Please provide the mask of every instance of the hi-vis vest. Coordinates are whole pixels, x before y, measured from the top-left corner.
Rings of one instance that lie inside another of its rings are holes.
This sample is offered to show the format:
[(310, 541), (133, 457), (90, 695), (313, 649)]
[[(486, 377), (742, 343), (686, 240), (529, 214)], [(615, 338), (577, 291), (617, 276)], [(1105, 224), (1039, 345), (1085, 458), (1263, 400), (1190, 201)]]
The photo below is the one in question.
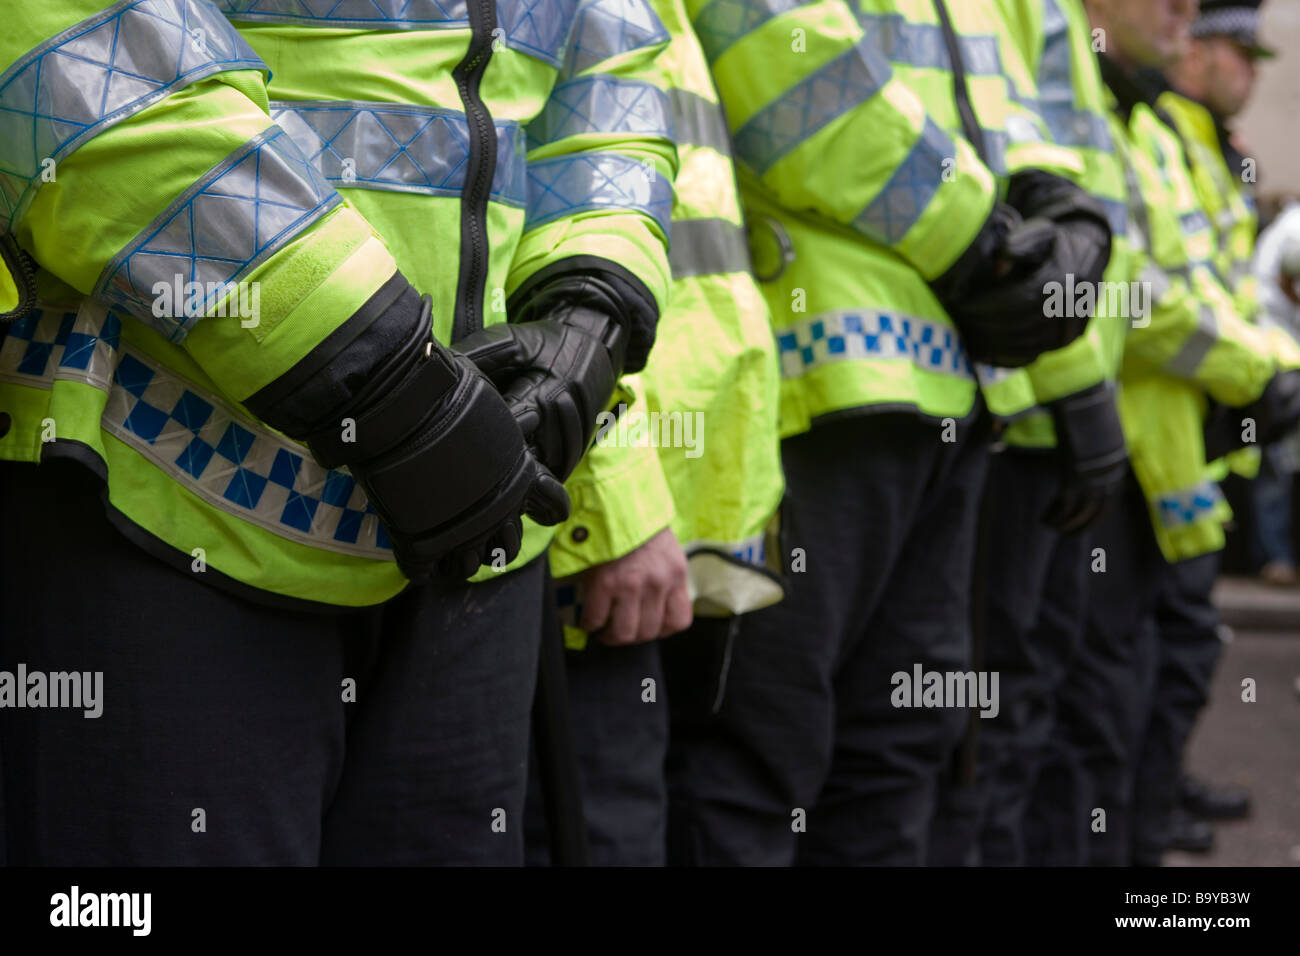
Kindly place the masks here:
[[(653, 0), (654, 8), (672, 36), (664, 56), (676, 81), (668, 91), (680, 166), (674, 185), (670, 258), (673, 277), (668, 306), (660, 319), (655, 347), (646, 370), (626, 382), (638, 396), (617, 421), (607, 423), (579, 471), (566, 485), (573, 501), (573, 516), (559, 528), (550, 548), (551, 571), (558, 580), (626, 553), (669, 524), (685, 551), (696, 612), (705, 615), (745, 613), (781, 599), (775, 520), (783, 488), (778, 431), (779, 375), (767, 307), (752, 276), (726, 123), (705, 60), (679, 0)], [(572, 582), (561, 582), (556, 591), (570, 646), (582, 645), (586, 636), (571, 625), (580, 615), (581, 596)]]
[[(10, 231), (44, 268), (42, 309), (10, 325), (0, 356), (0, 407), (14, 422), (0, 442), (0, 457), (27, 462), (58, 454), (76, 457), (105, 477), (115, 523), (166, 560), (257, 595), (356, 607), (385, 601), (406, 587), (377, 518), (347, 471), (320, 469), (301, 446), (252, 419), (239, 402), (290, 369), (400, 269), (434, 301), (435, 333), (443, 341), (506, 317), (506, 302), (533, 278), (584, 260), (622, 270), (664, 304), (669, 280), (666, 250), (676, 159), (660, 55), (669, 37), (644, 0), (415, 0), (314, 4), (283, 0), (136, 0), (59, 0), (23, 10), (0, 40), (0, 231)], [(551, 532), (529, 526), (519, 563), (542, 553)]]
[[(772, 314), (783, 378), (781, 428), (786, 437), (806, 430), (822, 415), (871, 406), (902, 407), (936, 419), (969, 415), (975, 399), (976, 381), (959, 335), (925, 282), (942, 274), (963, 252), (986, 221), (1000, 182), (960, 134), (945, 48), (937, 19), (910, 16), (889, 3), (846, 4), (840, 0), (687, 0), (687, 7), (727, 111), (756, 270)], [(970, 64), (972, 95), (994, 166), (1003, 167), (1015, 150), (1041, 147), (1042, 134), (1026, 111), (1011, 101), (1001, 69), (999, 46), (984, 3), (953, 4), (952, 17), (982, 58)]]
[(1166, 559), (1172, 563), (1223, 547), (1222, 522), (1232, 515), (1206, 462), (1202, 428), (1207, 394), (1228, 405), (1243, 405), (1259, 395), (1276, 368), (1261, 333), (1240, 317), (1233, 301), (1208, 265), (1213, 253), (1213, 234), (1194, 189), (1179, 138), (1146, 103), (1134, 104), (1127, 121), (1117, 112), (1112, 113), (1112, 128), (1121, 158), (1131, 168), (1142, 201), (1133, 207), (1146, 239), (1148, 260), (1138, 276), (1153, 287), (1150, 321), (1131, 323), (1120, 375), (1120, 410), (1134, 471), (1145, 493), (1157, 540)]

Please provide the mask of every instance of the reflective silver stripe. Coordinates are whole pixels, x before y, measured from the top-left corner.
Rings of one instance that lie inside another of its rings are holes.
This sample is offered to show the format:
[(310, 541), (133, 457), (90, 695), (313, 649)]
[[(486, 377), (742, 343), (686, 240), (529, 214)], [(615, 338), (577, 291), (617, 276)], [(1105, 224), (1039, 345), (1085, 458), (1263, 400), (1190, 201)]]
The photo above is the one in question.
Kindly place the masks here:
[(49, 389), (55, 381), (75, 381), (93, 386), (105, 392), (109, 390), (117, 361), (116, 354), (120, 339), (120, 319), (102, 303), (86, 298), (77, 311), (41, 305), (23, 318), (11, 324), (0, 350), (0, 380)]
[(581, 0), (566, 44), (564, 64), (561, 68), (561, 77), (572, 78), (611, 57), (633, 50), (668, 41), (668, 32), (646, 0)]
[[(469, 156), (469, 126), (464, 114), (456, 110), (359, 102), (277, 101), (271, 103), (271, 117), (285, 130), (319, 173), (340, 188), (359, 188), (443, 196), (459, 196), (463, 188)], [(491, 200), (522, 207), (528, 194), (523, 132), (516, 122), (499, 120), (496, 124), (497, 144), (497, 167), (490, 196)]]
[(40, 184), (40, 176), (51, 160), (57, 162), (86, 140), (192, 82), (224, 70), (267, 69), (247, 43), (209, 5), (188, 0), (124, 0), (49, 39), (14, 63), (0, 78), (0, 231), (8, 230), (22, 216)]
[[(214, 0), (216, 6), (231, 20), (254, 22), (284, 22), (307, 26), (338, 27), (385, 30), (469, 29), (467, 0)], [(497, 4), (497, 20), (502, 33), (499, 38), (511, 48), (559, 66), (576, 7), (575, 0), (501, 0)]]
[(1197, 209), (1179, 216), (1180, 229), (1185, 236), (1189, 236), (1198, 232), (1211, 229), (1212, 225), (1207, 214), (1202, 209)]
[[(952, 65), (949, 59), (942, 28), (938, 23), (924, 23), (911, 21), (901, 14), (874, 14), (858, 11), (858, 18), (864, 29), (867, 39), (893, 63), (919, 68), (951, 70)], [(971, 75), (997, 75), (1003, 73), (997, 39), (994, 35), (966, 35), (958, 35), (964, 71)]]
[(669, 91), (675, 140), (681, 145), (710, 148), (729, 157), (731, 153), (731, 141), (724, 111), (720, 103), (712, 102), (693, 92), (680, 88), (674, 88)]
[(649, 83), (619, 79), (606, 74), (596, 74), (559, 84), (553, 89), (542, 111), (527, 127), (529, 149), (576, 135), (613, 132), (673, 138), (673, 128), (668, 97), (661, 89)]
[(1206, 356), (1218, 341), (1218, 328), (1217, 317), (1212, 307), (1203, 303), (1198, 310), (1197, 324), (1188, 337), (1166, 364), (1166, 369), (1172, 373), (1184, 378), (1193, 378)]
[(906, 157), (894, 171), (889, 181), (854, 220), (852, 226), (874, 241), (891, 247), (897, 245), (922, 215), (940, 185), (945, 168), (944, 163), (956, 155), (956, 147), (948, 135), (927, 118), (923, 130)]
[(669, 250), (669, 259), (674, 280), (696, 276), (748, 272), (750, 267), (748, 246), (744, 230), (741, 226), (721, 218), (674, 220), (672, 238)]
[(585, 211), (630, 211), (643, 213), (656, 220), (665, 233), (669, 232), (673, 196), (671, 183), (649, 166), (617, 153), (589, 153), (528, 163), (529, 192), (525, 229), (532, 229), (551, 221)]
[(1212, 515), (1223, 496), (1216, 482), (1208, 479), (1191, 488), (1159, 495), (1156, 502), (1162, 523), (1167, 529), (1191, 525)]
[[(178, 343), (209, 308), (230, 291), (228, 284), (239, 280), (341, 200), (339, 196), (304, 157), (284, 131), (272, 125), (200, 178), (106, 265), (93, 293), (125, 309)], [(196, 314), (156, 317), (153, 306), (158, 282), (171, 288), (179, 276), (182, 283), (197, 282), (209, 290)]]
[(909, 360), (921, 370), (974, 380), (974, 373), (959, 335), (955, 328), (934, 321), (882, 310), (846, 310), (828, 312), (776, 330), (777, 341), (783, 378), (798, 378), (812, 369), (835, 362), (859, 360)]
[(734, 135), (736, 157), (750, 166), (760, 175), (808, 138), (840, 116), (872, 98), (892, 76), (891, 66), (875, 48), (864, 42), (860, 42), (791, 87), (748, 120)]
[(692, 22), (707, 59), (712, 63), (742, 37), (755, 30), (768, 20), (808, 3), (813, 0), (711, 0), (694, 15)]
[(1153, 263), (1148, 262), (1139, 273), (1139, 282), (1149, 283), (1151, 287), (1151, 303), (1153, 307), (1166, 293), (1170, 286), (1168, 274)]

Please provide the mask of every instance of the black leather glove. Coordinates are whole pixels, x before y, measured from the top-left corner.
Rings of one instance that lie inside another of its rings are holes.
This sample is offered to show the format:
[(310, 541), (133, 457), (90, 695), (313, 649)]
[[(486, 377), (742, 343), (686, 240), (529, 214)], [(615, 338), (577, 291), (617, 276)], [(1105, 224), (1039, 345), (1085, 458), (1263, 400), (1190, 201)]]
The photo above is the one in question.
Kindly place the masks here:
[(1042, 353), (1064, 347), (1084, 332), (1090, 315), (1078, 314), (1057, 317), (1044, 314), (1049, 282), (1063, 284), (1073, 274), (1075, 286), (1101, 282), (1110, 254), (1111, 234), (1104, 210), (1098, 201), (1070, 181), (1035, 169), (1012, 175), (1006, 202), (997, 204), (980, 233), (958, 261), (930, 285), (958, 327), (972, 359), (1004, 367), (1026, 366)]
[(498, 386), (524, 432), (531, 435), (532, 448), (539, 461), (562, 481), (569, 477), (592, 442), (599, 414), (607, 407), (624, 367), (629, 335), (616, 291), (596, 275), (569, 275), (551, 281), (528, 301), (522, 312), (522, 320), (488, 327), (455, 343), (452, 347), (467, 356)]
[(502, 397), (472, 363), (437, 343), (431, 336), (430, 298), (421, 298), (399, 272), (332, 335), (287, 373), (246, 401), (247, 407), (270, 425), (307, 444), (316, 460), (327, 469), (346, 465), (362, 487), (390, 537), (399, 568), (411, 581), (424, 581), (434, 570), (463, 580), (492, 559), (498, 547), (512, 561), (521, 546), (523, 512), (543, 524), (556, 524), (568, 517), (569, 501), (561, 484), (528, 452), (525, 437)]
[(1128, 468), (1128, 458), (1113, 387), (1108, 382), (1099, 384), (1048, 404), (1055, 428), (1058, 458), (1062, 474), (1061, 489), (1043, 517), (1043, 521), (1063, 534), (1077, 534), (1101, 516), (1110, 500), (1121, 491)]
[(1263, 446), (1274, 443), (1282, 438), (1300, 423), (1300, 369), (1289, 369), (1275, 374), (1259, 398), (1244, 406), (1232, 407), (1212, 401), (1204, 424), (1204, 435), (1207, 463), (1253, 443), (1247, 439), (1249, 434), (1245, 425), (1247, 418), (1254, 421), (1254, 443)]

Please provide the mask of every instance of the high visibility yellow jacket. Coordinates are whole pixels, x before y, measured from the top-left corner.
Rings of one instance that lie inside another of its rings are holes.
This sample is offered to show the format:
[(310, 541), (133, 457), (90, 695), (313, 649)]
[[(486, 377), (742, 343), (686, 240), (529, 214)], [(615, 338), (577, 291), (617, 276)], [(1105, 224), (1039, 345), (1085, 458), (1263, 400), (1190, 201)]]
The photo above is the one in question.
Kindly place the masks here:
[[(671, 38), (664, 58), (673, 73), (669, 96), (680, 165), (674, 185), (670, 258), (673, 277), (668, 306), (660, 320), (655, 348), (645, 372), (628, 378), (636, 397), (616, 423), (608, 422), (585, 460), (586, 476), (567, 485), (574, 504), (573, 516), (558, 530), (549, 554), (554, 577), (564, 578), (627, 553), (669, 524), (685, 550), (697, 614), (741, 613), (771, 604), (782, 597), (774, 520), (783, 489), (778, 432), (779, 375), (767, 307), (752, 276), (726, 122), (701, 50), (680, 0), (651, 0)], [(572, 625), (580, 598), (572, 584), (558, 588), (562, 617)], [(582, 643), (581, 633), (569, 627), (570, 644)], [(658, 486), (666, 487), (667, 495), (649, 494)]]
[[(42, 266), (43, 309), (11, 327), (0, 353), (0, 405), (14, 425), (0, 441), (0, 457), (29, 462), (63, 454), (81, 460), (105, 477), (111, 516), (124, 531), (164, 558), (256, 595), (349, 606), (381, 603), (405, 587), (377, 518), (346, 470), (324, 471), (298, 445), (254, 419), (239, 404), (308, 354), (399, 269), (434, 301), (435, 333), (441, 341), (506, 318), (507, 305), (550, 276), (589, 263), (617, 271), (662, 307), (669, 283), (666, 248), (675, 164), (662, 62), (668, 32), (643, 0), (462, 0), (310, 5), (284, 0), (128, 0), (58, 0), (23, 11), (0, 39), (0, 191), (3, 225)], [(530, 526), (520, 563), (544, 551), (551, 532)]]
[(1145, 239), (1145, 262), (1137, 276), (1151, 291), (1151, 314), (1130, 324), (1120, 376), (1120, 409), (1134, 470), (1147, 498), (1157, 540), (1166, 559), (1172, 562), (1222, 548), (1222, 522), (1231, 515), (1206, 462), (1202, 428), (1207, 396), (1229, 405), (1242, 405), (1258, 397), (1277, 367), (1266, 336), (1240, 316), (1230, 293), (1221, 286), (1211, 265), (1215, 236), (1196, 193), (1179, 137), (1150, 106), (1148, 92), (1105, 60), (1102, 72), (1111, 90), (1111, 122), (1116, 145), (1136, 184), (1132, 211)]

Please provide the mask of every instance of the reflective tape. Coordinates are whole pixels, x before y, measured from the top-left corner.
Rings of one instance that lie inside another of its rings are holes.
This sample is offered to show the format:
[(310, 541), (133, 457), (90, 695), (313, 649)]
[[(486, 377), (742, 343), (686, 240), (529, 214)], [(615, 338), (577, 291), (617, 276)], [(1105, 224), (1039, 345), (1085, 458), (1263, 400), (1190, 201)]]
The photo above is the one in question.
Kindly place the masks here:
[(864, 42), (860, 42), (800, 81), (744, 123), (734, 136), (735, 155), (761, 175), (805, 140), (836, 119), (874, 96), (893, 75), (889, 64), (875, 48)]
[(1194, 487), (1157, 496), (1156, 503), (1161, 522), (1167, 529), (1191, 525), (1214, 515), (1223, 496), (1218, 484), (1212, 480), (1207, 479)]
[[(953, 70), (940, 24), (915, 22), (900, 14), (873, 14), (859, 11), (858, 18), (866, 34), (866, 38), (893, 63), (918, 68)], [(1001, 75), (1002, 67), (997, 37), (993, 35), (962, 34), (957, 37), (965, 72), (969, 75)]]
[(956, 153), (956, 148), (949, 135), (927, 118), (922, 132), (903, 161), (895, 169), (889, 180), (852, 223), (852, 227), (876, 242), (891, 247), (897, 245), (917, 222), (941, 184), (946, 162), (951, 162)]
[(731, 152), (731, 139), (723, 109), (720, 103), (711, 101), (696, 93), (680, 88), (673, 88), (669, 92), (674, 133), (674, 138), (680, 145), (710, 148), (730, 158)]
[(771, 19), (814, 0), (711, 0), (693, 16), (692, 23), (706, 56), (710, 63), (716, 60), (739, 39), (752, 32)]
[(739, 225), (720, 218), (675, 220), (669, 250), (669, 259), (673, 279), (678, 280), (695, 276), (747, 272), (750, 268), (748, 245), (744, 229)]
[[(466, 0), (213, 0), (218, 9), (232, 20), (254, 22), (284, 22), (307, 26), (340, 27), (381, 30), (470, 29)], [(497, 5), (498, 38), (508, 47), (558, 66), (577, 6), (576, 0), (500, 0)]]
[(835, 362), (858, 360), (909, 360), (921, 370), (974, 380), (974, 373), (956, 328), (930, 320), (881, 311), (836, 311), (822, 314), (776, 331), (783, 378), (797, 378), (815, 368)]
[(1217, 317), (1213, 308), (1207, 304), (1201, 304), (1198, 311), (1197, 324), (1175, 354), (1166, 364), (1166, 370), (1183, 378), (1193, 378), (1207, 355), (1219, 339)]
[(673, 193), (670, 181), (657, 173), (653, 166), (616, 153), (590, 153), (544, 160), (528, 164), (528, 199), (525, 229), (532, 229), (554, 220), (586, 211), (624, 211), (644, 213), (654, 219), (665, 233), (669, 233)]
[(673, 126), (668, 95), (650, 83), (618, 79), (606, 74), (596, 74), (559, 84), (553, 89), (542, 111), (527, 127), (528, 149), (569, 137), (589, 133), (622, 133), (673, 138)]
[[(341, 188), (357, 188), (458, 197), (463, 189), (469, 157), (469, 133), (467, 117), (458, 110), (357, 102), (271, 102), (271, 117), (287, 132), (312, 165), (325, 179)], [(496, 120), (496, 167), (490, 197), (494, 201), (522, 207), (528, 195), (523, 131), (514, 121)]]
[(564, 63), (561, 69), (561, 78), (572, 78), (609, 58), (637, 49), (667, 42), (669, 34), (657, 15), (645, 0), (581, 0), (566, 44)]
[(1199, 232), (1212, 229), (1212, 225), (1208, 216), (1203, 210), (1199, 208), (1179, 216), (1179, 223), (1181, 231), (1186, 237)]
[[(272, 125), (201, 177), (106, 265), (93, 294), (129, 311), (174, 342), (180, 342), (207, 310), (231, 292), (230, 287), (341, 200), (282, 130)], [(155, 285), (173, 286), (179, 283), (199, 282), (207, 292), (197, 310), (183, 310), (174, 302), (173, 311), (194, 313), (155, 316)]]
[(37, 309), (10, 325), (0, 350), (0, 380), (48, 389), (55, 381), (73, 381), (91, 385), (105, 392), (109, 390), (117, 360), (121, 328), (120, 317), (109, 311), (107, 305), (87, 298), (76, 311), (45, 307)]
[(266, 69), (265, 65), (235, 30), (207, 4), (182, 0), (124, 0), (49, 39), (15, 62), (0, 78), (0, 228), (7, 231), (22, 216), (40, 184), (41, 173), (86, 140), (187, 85), (212, 74), (229, 70)]

